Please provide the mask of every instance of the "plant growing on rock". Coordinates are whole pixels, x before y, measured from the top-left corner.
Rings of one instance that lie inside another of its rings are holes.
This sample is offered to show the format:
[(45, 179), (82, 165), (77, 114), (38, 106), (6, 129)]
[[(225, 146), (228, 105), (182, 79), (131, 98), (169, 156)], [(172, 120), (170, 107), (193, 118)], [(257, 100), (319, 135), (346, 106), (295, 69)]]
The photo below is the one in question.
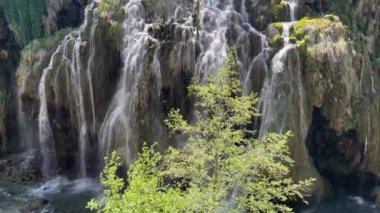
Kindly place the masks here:
[(124, 7), (125, 1), (123, 0), (101, 0), (99, 6), (99, 11), (100, 11), (102, 16), (114, 20), (123, 20), (124, 16)]
[(195, 110), (195, 122), (191, 123), (183, 119), (179, 110), (172, 110), (166, 122), (172, 133), (180, 133), (188, 136), (187, 143), (183, 149), (170, 148), (167, 152), (161, 155), (148, 148), (144, 148), (137, 161), (129, 170), (128, 185), (126, 189), (123, 180), (115, 175), (120, 162), (115, 153), (112, 154), (102, 175), (102, 183), (107, 187), (101, 201), (91, 201), (88, 206), (91, 210), (99, 210), (103, 212), (207, 212), (243, 210), (254, 212), (289, 212), (293, 210), (284, 204), (293, 199), (303, 199), (303, 193), (311, 186), (312, 180), (307, 180), (296, 183), (289, 176), (289, 166), (293, 164), (287, 145), (290, 134), (281, 135), (272, 133), (261, 139), (253, 139), (254, 132), (246, 128), (253, 117), (258, 115), (255, 105), (257, 101), (256, 95), (242, 96), (241, 85), (238, 77), (235, 51), (230, 50), (223, 69), (215, 76), (208, 78), (204, 84), (193, 82), (189, 88), (189, 92), (196, 97)]

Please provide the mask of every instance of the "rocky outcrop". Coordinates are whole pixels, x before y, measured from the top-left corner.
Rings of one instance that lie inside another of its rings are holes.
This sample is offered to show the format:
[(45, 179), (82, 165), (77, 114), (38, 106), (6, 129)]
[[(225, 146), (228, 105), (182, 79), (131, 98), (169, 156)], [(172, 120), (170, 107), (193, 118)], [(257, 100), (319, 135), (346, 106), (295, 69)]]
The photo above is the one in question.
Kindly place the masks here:
[[(304, 119), (308, 121), (307, 129), (308, 135), (306, 140), (307, 148), (319, 172), (334, 183), (343, 186), (360, 181), (361, 174), (370, 174), (379, 176), (379, 115), (379, 66), (377, 66), (378, 36), (378, 9), (380, 1), (322, 1), (317, 0), (311, 1), (300, 1), (299, 14), (307, 16), (295, 23), (290, 31), (290, 41), (296, 45), (296, 52), (289, 51), (290, 55), (299, 55), (302, 83), (305, 89), (306, 105), (304, 111), (307, 112)], [(275, 23), (268, 26), (267, 32), (271, 46), (277, 52), (283, 45), (282, 30), (282, 23)], [(288, 56), (285, 63), (292, 64), (285, 72), (291, 72), (298, 67), (296, 61), (297, 57)], [(302, 126), (294, 124), (288, 124), (288, 128), (298, 133), (302, 131)], [(302, 151), (291, 148), (296, 159), (303, 155)], [(333, 13), (337, 15), (322, 15), (326, 13)], [(294, 102), (300, 102), (299, 98)]]
[(37, 151), (33, 150), (21, 154), (9, 156), (5, 159), (0, 161), (0, 179), (7, 182), (21, 184), (27, 184), (36, 183), (41, 180), (40, 170), (39, 168), (40, 163)]
[(8, 142), (8, 137), (9, 129), (7, 125), (7, 117), (12, 115), (11, 99), (12, 87), (12, 82), (14, 78), (14, 72), (17, 68), (18, 61), (19, 57), (19, 46), (14, 37), (8, 26), (8, 24), (3, 13), (2, 9), (0, 7), (0, 71), (1, 69), (0, 76), (0, 156), (2, 156), (3, 152), (9, 151), (7, 146)]
[(52, 35), (56, 31), (63, 28), (70, 27), (75, 27), (79, 26), (83, 19), (84, 15), (84, 10), (86, 3), (87, 5), (87, 0), (46, 0), (46, 9), (45, 7), (46, 12), (42, 18), (44, 31), (45, 31), (45, 35)]
[[(379, 175), (379, 147), (379, 100), (378, 95), (379, 69), (375, 64), (376, 52), (376, 43), (373, 37), (365, 35), (369, 32), (355, 31), (355, 26), (347, 27), (338, 16), (327, 15), (323, 17), (302, 19), (294, 25), (293, 36), (292, 40), (297, 44), (302, 63), (302, 76), (306, 91), (308, 102), (308, 110), (313, 111), (313, 119), (307, 140), (309, 151), (313, 157), (318, 168), (322, 174), (328, 173), (327, 177), (339, 179), (352, 177), (362, 172), (369, 172)], [(370, 20), (378, 15), (371, 13), (365, 16)], [(368, 26), (368, 30), (375, 32), (374, 28)], [(364, 14), (357, 10), (358, 17)], [(372, 26), (378, 24), (372, 21)], [(376, 8), (376, 4), (371, 5)], [(342, 19), (347, 18), (343, 15)]]

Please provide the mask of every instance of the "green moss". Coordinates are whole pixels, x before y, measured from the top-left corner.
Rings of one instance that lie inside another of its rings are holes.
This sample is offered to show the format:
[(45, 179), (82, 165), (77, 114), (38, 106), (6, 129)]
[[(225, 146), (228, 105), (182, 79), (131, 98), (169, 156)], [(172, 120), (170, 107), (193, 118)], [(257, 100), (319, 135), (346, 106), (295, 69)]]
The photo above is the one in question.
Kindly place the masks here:
[(100, 11), (102, 16), (110, 19), (117, 20), (122, 20), (124, 17), (125, 12), (124, 9), (124, 1), (122, 0), (102, 0), (99, 5), (99, 11)]
[(295, 35), (291, 35), (289, 39), (291, 43), (296, 43), (297, 41), (297, 39)]
[(276, 34), (276, 35), (272, 37), (269, 41), (269, 43), (273, 50), (274, 49), (276, 51), (280, 49), (283, 45), (283, 38), (280, 34)]
[(124, 29), (123, 28), (122, 23), (114, 21), (107, 20), (103, 20), (105, 25), (105, 26), (102, 31), (104, 40), (108, 47), (109, 47), (112, 49), (119, 49), (122, 45)]
[(59, 43), (71, 30), (70, 28), (66, 28), (56, 32), (52, 36), (44, 37), (37, 39), (33, 40), (30, 44), (25, 47), (25, 50), (28, 51), (37, 51), (39, 50), (48, 48), (54, 45), (55, 44)]
[(283, 17), (282, 17), (287, 9), (287, 5), (281, 1), (282, 2), (277, 3), (273, 3), (273, 0), (272, 2), (272, 7), (275, 17), (276, 20), (282, 20)]
[(358, 116), (354, 114), (355, 115), (348, 116), (346, 120), (345, 121), (344, 126), (345, 130), (347, 130), (356, 129), (358, 126), (360, 122), (360, 120)]
[(380, 58), (376, 58), (375, 61), (375, 65), (380, 71)]
[(330, 19), (326, 18), (315, 18), (311, 19), (307, 17), (305, 17), (298, 21), (294, 26), (296, 30), (295, 32), (295, 36), (299, 39), (301, 39), (304, 37), (305, 31), (308, 29), (306, 28), (311, 28), (324, 32), (328, 30), (332, 22)]
[(272, 23), (272, 26), (276, 29), (280, 31), (284, 30), (283, 29), (283, 22), (274, 22), (276, 23)]

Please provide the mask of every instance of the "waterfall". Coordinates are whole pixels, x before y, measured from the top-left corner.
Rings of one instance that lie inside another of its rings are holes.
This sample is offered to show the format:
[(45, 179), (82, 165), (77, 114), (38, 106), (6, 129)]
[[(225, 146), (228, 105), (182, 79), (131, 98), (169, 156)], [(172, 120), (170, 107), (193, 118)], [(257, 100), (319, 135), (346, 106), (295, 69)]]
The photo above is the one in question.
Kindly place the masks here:
[[(127, 165), (135, 159), (139, 142), (137, 116), (140, 111), (136, 106), (144, 102), (141, 87), (149, 74), (155, 78), (153, 83), (158, 90), (157, 97), (160, 97), (161, 71), (160, 59), (163, 55), (159, 47), (159, 40), (150, 35), (152, 24), (146, 24), (144, 8), (140, 0), (131, 0), (126, 5), (126, 17), (124, 24), (123, 68), (116, 92), (110, 104), (105, 118), (100, 129), (99, 137), (101, 154), (103, 156), (115, 149), (124, 155)], [(192, 14), (188, 12), (188, 18), (184, 17), (186, 14), (182, 4), (172, 3), (176, 6), (170, 10), (174, 14), (168, 14), (175, 29), (175, 43), (170, 54), (170, 67), (177, 70), (184, 69), (194, 69), (192, 74), (202, 81), (206, 76), (216, 73), (222, 66), (229, 46), (237, 45), (249, 52), (251, 45), (248, 40), (253, 36), (262, 38), (261, 49), (253, 61), (248, 52), (240, 60), (242, 72), (251, 68), (257, 60), (265, 60), (267, 56), (268, 44), (264, 36), (247, 23), (245, 4), (241, 7), (241, 14), (235, 10), (234, 1), (230, 0), (226, 2), (211, 0), (201, 0), (200, 5), (200, 25), (197, 34), (192, 26)], [(228, 37), (228, 32), (233, 32), (237, 34), (236, 38)], [(195, 56), (195, 48), (199, 46), (199, 55)]]
[[(92, 82), (93, 82), (91, 67), (95, 56), (95, 46), (94, 42), (95, 32), (98, 22), (98, 18), (97, 9), (94, 9), (94, 4), (89, 4), (85, 10), (85, 20), (78, 30), (75, 30), (65, 37), (52, 56), (48, 67), (44, 69), (40, 82), (39, 89), (40, 106), (38, 119), (39, 123), (39, 137), (40, 151), (42, 155), (42, 170), (45, 177), (52, 177), (54, 174), (53, 170), (56, 169), (57, 164), (54, 158), (54, 137), (49, 119), (47, 89), (46, 84), (49, 83), (48, 76), (55, 72), (53, 90), (56, 104), (63, 104), (70, 107), (70, 113), (76, 117), (75, 125), (76, 125), (78, 134), (79, 156), (78, 162), (79, 168), (79, 177), (87, 177), (87, 165), (86, 161), (88, 150), (90, 129), (95, 132), (95, 112), (94, 95)], [(88, 43), (82, 39), (82, 35), (88, 27), (90, 30), (90, 47), (91, 53), (87, 60), (87, 65), (83, 63), (84, 59), (82, 56), (81, 48)], [(62, 67), (65, 67), (65, 71), (67, 91), (63, 91), (58, 88), (61, 82), (59, 82), (60, 71)], [(59, 98), (65, 92), (68, 99), (70, 100), (66, 103), (60, 103)], [(85, 100), (89, 99), (91, 103), (86, 105)], [(19, 108), (23, 104), (19, 102)], [(89, 123), (93, 126), (89, 128)], [(22, 120), (22, 113), (20, 117)], [(89, 107), (91, 110), (87, 110)]]
[(251, 74), (253, 70), (254, 72), (254, 67), (256, 63), (262, 63), (262, 64), (264, 68), (265, 74), (268, 74), (268, 69), (266, 63), (266, 61), (268, 58), (269, 57), (268, 52), (270, 49), (268, 42), (265, 36), (266, 35), (260, 34), (261, 36), (261, 47), (262, 47), (261, 51), (258, 56), (257, 56), (254, 58), (249, 66), (248, 73), (245, 75), (243, 83), (243, 94), (248, 95), (252, 91), (251, 86)]
[[(294, 127), (299, 127), (301, 131), (299, 132), (300, 138), (297, 139), (303, 143), (307, 133), (307, 123), (305, 119), (305, 114), (304, 110), (305, 106), (305, 98), (299, 65), (296, 67), (289, 67), (289, 51), (295, 48), (295, 45), (290, 42), (290, 31), (296, 20), (296, 9), (298, 6), (298, 0), (284, 0), (283, 3), (289, 5), (291, 22), (283, 22), (283, 32), (282, 36), (284, 45), (282, 49), (276, 53), (271, 62), (271, 72), (266, 76), (260, 98), (260, 103), (262, 110), (262, 118), (259, 134), (261, 138), (269, 131), (282, 132), (289, 130), (289, 123), (293, 123)], [(297, 58), (295, 59), (299, 64), (299, 55), (295, 54)], [(304, 151), (306, 156), (307, 154), (306, 149)], [(297, 121), (296, 118), (300, 118)]]
[[(126, 18), (124, 24), (125, 35), (124, 40), (123, 61), (124, 65), (116, 94), (114, 96), (109, 107), (106, 117), (101, 127), (99, 138), (101, 146), (100, 150), (103, 156), (110, 152), (112, 148), (122, 150), (121, 152), (124, 156), (127, 165), (133, 162), (137, 154), (138, 142), (134, 139), (136, 128), (135, 120), (136, 112), (136, 107), (139, 98), (139, 86), (142, 82), (144, 73), (147, 69), (151, 71), (155, 77), (157, 83), (160, 79), (160, 66), (157, 60), (158, 49), (154, 50), (150, 49), (151, 46), (158, 46), (157, 40), (151, 37), (147, 31), (149, 26), (144, 23), (144, 8), (140, 0), (131, 0), (126, 5)], [(153, 52), (153, 63), (151, 62), (148, 67), (144, 67), (145, 62), (149, 62), (148, 55), (148, 50)]]
[[(75, 31), (68, 35), (63, 42), (65, 46), (65, 51), (63, 51), (62, 56), (66, 60), (69, 65), (68, 73), (66, 73), (67, 79), (69, 83), (67, 86), (70, 87), (73, 95), (74, 105), (74, 110), (76, 115), (78, 132), (79, 154), (79, 172), (80, 177), (87, 177), (87, 161), (86, 163), (89, 143), (89, 123), (87, 120), (88, 117), (92, 117), (91, 120), (92, 126), (91, 128), (94, 132), (95, 124), (95, 112), (94, 95), (92, 83), (93, 81), (91, 69), (95, 54), (96, 51), (94, 42), (95, 32), (98, 22), (99, 17), (97, 13), (97, 9), (93, 9), (94, 5), (92, 4), (85, 8), (85, 17), (84, 22), (77, 31)], [(83, 58), (81, 56), (81, 48), (88, 43), (82, 39), (82, 34), (85, 32), (86, 28), (90, 28), (90, 34), (89, 38), (90, 42), (90, 56), (88, 57), (86, 70), (84, 70)], [(87, 108), (85, 104), (85, 95), (89, 96), (91, 112), (86, 110)], [(85, 90), (89, 90), (89, 94), (85, 94)], [(68, 52), (69, 48), (73, 52)], [(90, 17), (90, 12), (94, 12), (92, 14)], [(88, 85), (84, 84), (86, 81)], [(71, 44), (73, 48), (70, 48)], [(85, 85), (88, 86), (86, 89)]]
[(375, 77), (374, 77), (376, 74), (373, 68), (370, 70), (371, 89), (371, 91), (374, 96), (377, 92), (375, 86)]
[[(123, 66), (120, 72), (119, 80), (111, 101), (107, 105), (107, 110), (103, 116), (98, 108), (96, 95), (99, 89), (94, 78), (96, 67), (97, 28), (99, 21), (99, 15), (95, 5), (91, 4), (86, 7), (84, 23), (64, 38), (51, 57), (49, 66), (44, 69), (39, 88), (40, 109), (38, 118), (39, 124), (39, 147), (43, 160), (43, 169), (47, 178), (55, 174), (47, 174), (62, 162), (55, 162), (54, 147), (58, 145), (55, 141), (50, 120), (64, 109), (69, 115), (69, 126), (73, 129), (73, 133), (77, 134), (78, 152), (72, 154), (77, 160), (78, 176), (86, 177), (90, 166), (88, 160), (95, 149), (90, 145), (95, 145), (92, 140), (96, 136), (98, 144), (97, 150), (101, 158), (113, 150), (117, 150), (124, 158), (127, 165), (133, 162), (137, 156), (142, 131), (139, 123), (148, 121), (154, 128), (154, 134), (161, 135), (167, 134), (159, 112), (146, 116), (145, 120), (141, 119), (146, 110), (150, 110), (152, 102), (156, 102), (158, 109), (164, 105), (161, 101), (161, 90), (172, 83), (162, 77), (163, 73), (174, 80), (180, 80), (181, 74), (185, 72), (201, 81), (207, 76), (215, 74), (223, 65), (229, 46), (235, 46), (240, 53), (238, 57), (238, 64), (244, 84), (244, 89), (247, 93), (251, 92), (251, 75), (259, 71), (268, 72), (266, 65), (269, 47), (266, 37), (251, 26), (248, 22), (248, 14), (245, 7), (245, 0), (237, 11), (233, 0), (225, 1), (205, 0), (199, 1), (199, 25), (197, 30), (193, 25), (192, 8), (188, 8), (188, 1), (176, 0), (167, 5), (168, 15), (171, 21), (166, 23), (173, 31), (169, 31), (172, 41), (169, 50), (165, 43), (165, 38), (160, 37), (163, 33), (157, 24), (159, 20), (146, 20), (147, 11), (140, 0), (129, 0), (125, 6), (126, 15), (123, 26), (124, 32), (122, 55)], [(48, 106), (55, 106), (56, 111), (52, 110), (49, 117)], [(22, 101), (20, 96), (19, 111), (22, 112)], [(256, 70), (257, 66), (263, 67), (263, 70)], [(103, 119), (100, 126), (98, 119)], [(18, 118), (22, 119), (22, 113)]]
[(241, 5), (241, 14), (243, 22), (247, 23), (249, 20), (249, 15), (246, 8), (246, 0), (242, 0)]
[(283, 3), (289, 6), (290, 10), (290, 16), (291, 22), (295, 22), (297, 20), (296, 15), (296, 10), (298, 6), (298, 0), (282, 0)]
[(23, 108), (22, 98), (20, 93), (18, 90), (17, 97), (17, 116), (18, 128), (18, 132), (20, 139), (23, 143), (23, 147), (22, 148), (29, 150), (34, 148), (33, 139), (33, 132), (29, 122), (27, 119), (24, 111)]
[(52, 71), (54, 64), (54, 60), (61, 50), (63, 45), (59, 45), (59, 46), (52, 56), (49, 63), (48, 67), (44, 69), (42, 75), (38, 89), (40, 101), (39, 116), (38, 115), (39, 127), (39, 146), (42, 158), (42, 166), (41, 170), (44, 178), (50, 178), (55, 174), (54, 169), (55, 171), (55, 160), (54, 139), (49, 118), (47, 101), (46, 86), (46, 79), (48, 74)]
[[(89, 37), (90, 43), (90, 56), (87, 62), (87, 67), (86, 72), (89, 84), (90, 98), (91, 102), (92, 116), (92, 134), (95, 134), (96, 129), (96, 114), (94, 96), (93, 79), (91, 70), (93, 69), (93, 65), (96, 51), (95, 45), (96, 47), (95, 41), (96, 31), (99, 21), (99, 14), (97, 14), (97, 9), (95, 9), (94, 12), (93, 21), (90, 33), (90, 39)], [(88, 11), (85, 12), (88, 14)], [(86, 8), (86, 10), (90, 10), (88, 9)]]
[(80, 173), (81, 177), (86, 177), (86, 164), (85, 159), (88, 141), (88, 130), (85, 112), (84, 105), (82, 86), (81, 71), (81, 67), (80, 47), (82, 41), (80, 35), (74, 40), (74, 46), (71, 59), (71, 64), (70, 68), (71, 74), (71, 79), (75, 103), (77, 111), (77, 116), (79, 127), (79, 137), (80, 169)]

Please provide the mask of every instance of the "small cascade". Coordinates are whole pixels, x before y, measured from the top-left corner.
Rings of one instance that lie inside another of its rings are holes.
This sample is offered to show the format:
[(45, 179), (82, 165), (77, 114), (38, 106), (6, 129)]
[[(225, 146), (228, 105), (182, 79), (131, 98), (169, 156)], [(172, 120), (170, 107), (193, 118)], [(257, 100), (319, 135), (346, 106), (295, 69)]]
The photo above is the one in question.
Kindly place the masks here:
[(242, 21), (245, 23), (249, 22), (249, 15), (246, 8), (246, 0), (242, 0), (241, 5), (241, 9), (240, 9), (241, 11)]
[(28, 150), (35, 148), (33, 142), (34, 144), (33, 137), (34, 139), (32, 128), (30, 125), (30, 124), (26, 117), (25, 113), (23, 109), (23, 105), (22, 98), (20, 92), (18, 92), (17, 95), (17, 108), (18, 106), (17, 113), (17, 118), (19, 134), (20, 139), (23, 143), (22, 142), (23, 147), (21, 148)]
[(365, 139), (364, 150), (363, 155), (364, 159), (366, 159), (368, 151), (369, 136), (370, 137), (372, 136), (371, 127), (372, 129), (371, 124), (371, 117), (369, 112), (368, 111), (367, 120), (367, 131)]
[(264, 68), (265, 74), (268, 74), (268, 68), (266, 64), (266, 60), (267, 60), (269, 56), (268, 52), (270, 49), (268, 42), (265, 36), (261, 34), (261, 47), (262, 47), (261, 51), (252, 61), (248, 69), (248, 73), (245, 75), (243, 83), (243, 94), (248, 95), (252, 91), (251, 86), (252, 88), (251, 77), (252, 71), (254, 71), (254, 67), (256, 64), (257, 63), (261, 63)]
[(321, 16), (324, 16), (323, 7), (322, 0), (319, 0), (319, 4)]
[(375, 74), (376, 76), (374, 69), (371, 69), (370, 72), (371, 86), (371, 92), (374, 94), (378, 93), (377, 92), (375, 86)]
[(291, 22), (295, 22), (297, 20), (296, 15), (296, 13), (298, 5), (298, 0), (282, 0), (283, 3), (289, 6), (290, 10), (290, 14)]
[[(38, 121), (39, 121), (39, 134), (40, 148), (43, 160), (42, 164), (44, 176), (48, 178), (54, 175), (52, 171), (56, 168), (57, 164), (54, 160), (54, 137), (49, 119), (47, 89), (46, 85), (50, 82), (48, 79), (50, 75), (54, 83), (52, 92), (55, 98), (55, 104), (60, 105), (65, 105), (69, 107), (71, 115), (75, 115), (74, 125), (77, 129), (78, 134), (79, 160), (78, 158), (79, 172), (79, 176), (83, 178), (87, 177), (87, 165), (86, 161), (88, 152), (90, 129), (95, 132), (95, 112), (94, 95), (92, 83), (93, 81), (91, 69), (91, 65), (93, 62), (95, 53), (94, 40), (95, 32), (98, 22), (99, 17), (93, 3), (86, 7), (85, 14), (85, 21), (78, 30), (74, 31), (65, 37), (52, 56), (48, 67), (44, 69), (40, 82), (39, 88), (40, 106)], [(81, 49), (88, 43), (81, 38), (87, 28), (90, 28), (90, 45), (91, 53), (86, 62), (82, 56)], [(63, 91), (58, 87), (63, 83), (58, 81), (65, 75), (67, 91)], [(65, 96), (70, 99), (64, 103), (59, 98)], [(90, 104), (86, 103), (89, 98)], [(23, 105), (20, 101), (19, 107)], [(62, 68), (65, 73), (62, 73)]]
[[(197, 60), (195, 74), (201, 78), (201, 79), (209, 74), (213, 74), (219, 70), (223, 64), (229, 46), (234, 46), (244, 53), (238, 58), (238, 62), (240, 65), (240, 70), (243, 72), (247, 72), (250, 68), (253, 62), (252, 57), (261, 58), (265, 55), (268, 48), (265, 36), (252, 27), (248, 22), (248, 14), (245, 6), (246, 4), (243, 0), (239, 14), (235, 9), (234, 1), (228, 1), (223, 7), (223, 3), (216, 1), (206, 1), (201, 4), (201, 19), (206, 21), (201, 22), (199, 43), (201, 51), (201, 53)], [(252, 56), (250, 50), (252, 43), (249, 42), (251, 37), (260, 38), (263, 40), (260, 47), (254, 47), (256, 48), (260, 48), (256, 56)]]
[(46, 82), (48, 74), (52, 71), (54, 65), (54, 61), (62, 49), (62, 45), (59, 46), (52, 56), (49, 63), (48, 67), (44, 69), (42, 75), (38, 89), (40, 101), (39, 116), (38, 115), (39, 127), (39, 148), (41, 153), (42, 159), (42, 168), (41, 170), (44, 178), (50, 178), (55, 174), (54, 169), (55, 171), (55, 158), (54, 139), (49, 118), (47, 99)]
[(74, 45), (71, 58), (71, 65), (70, 65), (72, 89), (73, 91), (75, 103), (77, 114), (79, 133), (79, 141), (80, 165), (79, 163), (80, 169), (80, 177), (86, 177), (86, 157), (88, 141), (88, 129), (85, 112), (84, 105), (82, 86), (81, 70), (82, 68), (81, 64), (80, 49), (82, 42), (80, 35), (78, 35), (77, 38), (74, 38)]
[[(87, 156), (89, 143), (90, 129), (94, 132), (95, 124), (95, 112), (94, 95), (92, 83), (93, 81), (91, 69), (95, 53), (95, 47), (94, 43), (95, 31), (98, 24), (99, 18), (97, 13), (97, 9), (93, 9), (93, 4), (87, 6), (85, 10), (85, 17), (84, 22), (78, 30), (73, 32), (65, 38), (63, 42), (65, 46), (64, 50), (62, 53), (62, 58), (66, 60), (68, 67), (66, 75), (68, 82), (68, 88), (71, 88), (71, 94), (69, 90), (68, 93), (73, 95), (74, 106), (74, 110), (77, 120), (76, 122), (78, 131), (79, 155), (79, 175), (83, 178), (87, 177)], [(88, 43), (82, 39), (82, 35), (88, 27), (90, 30), (89, 38), (90, 42), (90, 55), (87, 61), (87, 66), (82, 62), (84, 61), (81, 55), (81, 48)], [(85, 99), (89, 95), (90, 106), (86, 106)], [(92, 110), (87, 111), (88, 107)], [(90, 91), (87, 93), (84, 91)]]
[(229, 0), (229, 4), (225, 6), (225, 11), (217, 7), (220, 5), (220, 1), (206, 1), (201, 3), (201, 20), (208, 20), (201, 22), (201, 36), (199, 44), (201, 49), (201, 53), (197, 61), (195, 74), (202, 79), (209, 74), (216, 73), (220, 69), (224, 62), (228, 46), (226, 35), (228, 29), (228, 25), (231, 21), (231, 18), (234, 14), (233, 8), (233, 4)]
[[(96, 128), (96, 114), (94, 96), (93, 78), (91, 70), (93, 69), (94, 59), (95, 59), (96, 47), (95, 41), (96, 31), (99, 21), (99, 14), (97, 14), (97, 9), (95, 9), (94, 12), (93, 21), (90, 33), (89, 41), (90, 49), (89, 48), (90, 55), (87, 62), (87, 67), (86, 71), (87, 77), (89, 84), (90, 98), (91, 102), (92, 118), (92, 134), (95, 134)], [(86, 12), (88, 15), (88, 10), (86, 7)]]
[[(296, 20), (296, 10), (298, 6), (298, 0), (284, 0), (283, 3), (289, 5), (291, 22), (284, 22), (283, 25), (283, 34), (282, 34), (284, 46), (280, 51), (276, 53), (271, 62), (271, 70), (264, 82), (264, 84), (260, 98), (260, 103), (262, 111), (262, 118), (259, 134), (261, 138), (268, 132), (274, 131), (277, 132), (283, 132), (289, 130), (297, 130), (292, 128), (288, 125), (299, 128), (300, 132), (296, 132), (301, 136), (297, 140), (303, 142), (305, 140), (307, 132), (307, 124), (305, 116), (305, 99), (304, 90), (302, 82), (299, 64), (299, 55), (295, 54), (293, 59), (289, 58), (289, 54), (290, 50), (294, 49), (295, 45), (290, 42), (290, 31)], [(296, 66), (289, 64), (289, 60), (297, 61), (298, 65)], [(304, 149), (305, 155), (307, 155), (306, 149)]]
[[(152, 71), (157, 83), (160, 79), (160, 66), (157, 59), (158, 49), (153, 50), (148, 47), (158, 46), (157, 40), (151, 37), (148, 33), (149, 26), (144, 23), (144, 8), (140, 0), (131, 0), (126, 5), (126, 18), (124, 24), (124, 28), (125, 32), (123, 58), (124, 66), (121, 77), (119, 82), (117, 91), (112, 100), (105, 119), (101, 127), (99, 137), (101, 155), (104, 156), (109, 153), (112, 149), (118, 149), (124, 156), (127, 165), (130, 165), (134, 160), (137, 154), (138, 142), (135, 138), (138, 135), (135, 135), (136, 106), (139, 99), (139, 85), (143, 79), (144, 75), (144, 71), (148, 70)], [(149, 51), (153, 51), (153, 59), (149, 59)], [(148, 67), (143, 65), (148, 63)]]

